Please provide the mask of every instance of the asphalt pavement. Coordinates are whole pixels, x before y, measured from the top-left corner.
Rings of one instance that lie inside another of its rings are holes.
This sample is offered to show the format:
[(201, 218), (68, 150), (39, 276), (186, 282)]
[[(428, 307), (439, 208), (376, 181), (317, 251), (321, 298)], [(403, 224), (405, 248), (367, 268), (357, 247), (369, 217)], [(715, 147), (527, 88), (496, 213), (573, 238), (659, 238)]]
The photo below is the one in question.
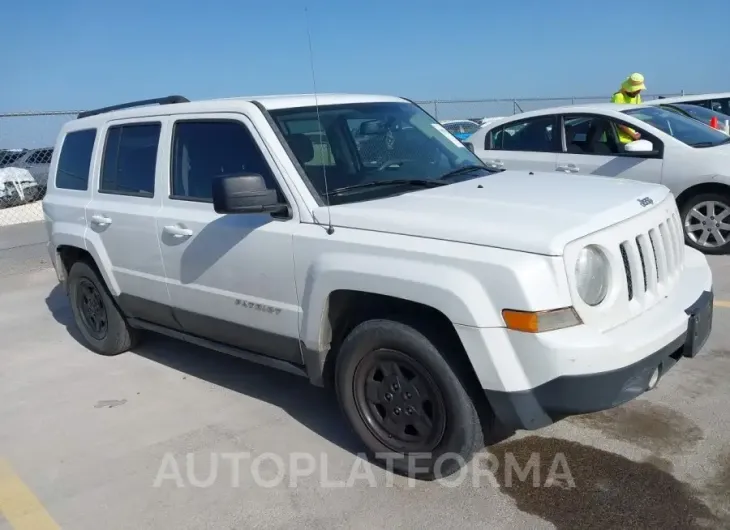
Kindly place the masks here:
[(694, 360), (683, 360), (662, 379), (658, 387), (640, 399), (610, 411), (568, 419), (539, 431), (518, 433), (481, 454), (467, 472), (446, 482), (422, 483), (393, 475), (358, 456), (361, 450), (330, 395), (295, 376), (154, 335), (132, 352), (114, 357), (97, 356), (80, 345), (66, 298), (47, 265), (18, 251), (44, 244), (26, 236), (27, 245), (12, 245), (12, 239), (0, 239), (0, 259), (14, 260), (13, 271), (0, 279), (0, 530), (97, 529), (301, 528), (413, 528), (571, 529), (578, 528), (730, 528), (730, 282), (726, 279), (730, 258), (711, 258), (717, 292), (714, 331), (704, 351)]
[(50, 266), (46, 245), (48, 237), (43, 221), (34, 221), (36, 222), (22, 223), (0, 227), (0, 277), (10, 276), (35, 270), (40, 270)]

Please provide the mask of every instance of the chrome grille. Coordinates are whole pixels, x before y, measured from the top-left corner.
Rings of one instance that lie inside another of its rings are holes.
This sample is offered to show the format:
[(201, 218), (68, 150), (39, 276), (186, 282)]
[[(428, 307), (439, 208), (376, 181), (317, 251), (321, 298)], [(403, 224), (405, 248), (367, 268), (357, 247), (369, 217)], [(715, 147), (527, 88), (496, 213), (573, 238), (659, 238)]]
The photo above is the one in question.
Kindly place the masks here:
[(628, 300), (641, 299), (648, 293), (656, 294), (663, 287), (673, 282), (681, 270), (683, 261), (684, 245), (683, 235), (677, 214), (673, 214), (657, 225), (645, 232), (639, 234), (633, 239), (621, 242), (619, 246), (627, 282), (627, 292)]

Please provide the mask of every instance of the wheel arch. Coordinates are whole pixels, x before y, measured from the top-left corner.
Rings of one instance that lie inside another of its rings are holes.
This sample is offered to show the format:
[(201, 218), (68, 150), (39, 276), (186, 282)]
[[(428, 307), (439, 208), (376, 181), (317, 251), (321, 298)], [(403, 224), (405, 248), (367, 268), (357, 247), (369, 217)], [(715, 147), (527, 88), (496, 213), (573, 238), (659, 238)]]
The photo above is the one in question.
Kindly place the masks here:
[(103, 270), (99, 267), (97, 262), (92, 253), (85, 249), (73, 244), (64, 244), (57, 245), (55, 250), (56, 254), (56, 259), (58, 264), (57, 271), (59, 275), (59, 279), (67, 288), (67, 280), (73, 264), (79, 261), (83, 261), (93, 268), (101, 277), (106, 284), (108, 288), (110, 287), (109, 278), (105, 275)]
[(691, 198), (701, 194), (714, 193), (728, 197), (730, 200), (730, 185), (719, 182), (704, 182), (689, 187), (681, 192), (676, 198), (678, 208), (681, 212), (682, 208), (686, 205)]
[(393, 320), (412, 326), (434, 343), (444, 355), (445, 360), (449, 363), (462, 380), (468, 392), (477, 391), (479, 387), (477, 375), (465, 349), (451, 320), (440, 310), (423, 303), (383, 294), (349, 289), (337, 289), (328, 295), (322, 320), (321, 339), (324, 347), (320, 350), (306, 350), (305, 359), (310, 380), (314, 385), (333, 388), (335, 368), (340, 345), (347, 335), (359, 324), (368, 320), (377, 318)]

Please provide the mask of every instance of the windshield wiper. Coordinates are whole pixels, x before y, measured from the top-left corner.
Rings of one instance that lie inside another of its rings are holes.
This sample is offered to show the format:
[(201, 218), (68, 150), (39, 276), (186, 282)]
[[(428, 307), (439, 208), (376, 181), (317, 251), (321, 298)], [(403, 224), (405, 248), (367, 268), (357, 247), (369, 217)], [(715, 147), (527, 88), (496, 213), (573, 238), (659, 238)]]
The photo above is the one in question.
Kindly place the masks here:
[(722, 141), (717, 143), (713, 142), (699, 142), (691, 144), (689, 144), (693, 147), (698, 148), (703, 148), (712, 147), (716, 146), (723, 145), (730, 143), (730, 136)]
[(327, 196), (336, 195), (353, 190), (375, 187), (386, 186), (391, 186), (406, 185), (429, 188), (447, 185), (449, 184), (438, 180), (418, 179), (391, 179), (393, 180), (372, 181), (350, 185), (335, 189), (330, 191), (326, 194)]
[(489, 172), (496, 172), (493, 170), (491, 170), (485, 166), (481, 165), (468, 165), (448, 172), (439, 177), (439, 180), (443, 181), (443, 180), (463, 174), (473, 172), (480, 169)]

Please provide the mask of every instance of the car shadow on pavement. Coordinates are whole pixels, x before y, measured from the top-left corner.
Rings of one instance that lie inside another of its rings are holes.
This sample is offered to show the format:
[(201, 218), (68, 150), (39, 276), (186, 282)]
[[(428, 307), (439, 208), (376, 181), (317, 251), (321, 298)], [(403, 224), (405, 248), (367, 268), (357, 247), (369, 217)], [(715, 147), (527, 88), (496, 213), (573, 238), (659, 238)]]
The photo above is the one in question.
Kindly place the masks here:
[[(311, 385), (308, 379), (184, 342), (148, 332), (140, 345), (130, 351), (135, 354), (191, 376), (273, 405), (287, 412), (292, 418), (332, 443), (354, 454), (362, 453), (362, 446), (350, 429), (344, 416), (339, 409), (335, 396), (327, 390)], [(82, 345), (86, 347), (75, 323), (68, 299), (61, 286), (57, 284), (46, 299), (46, 304), (56, 321), (65, 326), (71, 336)]]
[(351, 432), (332, 392), (311, 385), (308, 379), (219, 352), (200, 347), (152, 333), (146, 333), (143, 344), (133, 349), (133, 353), (191, 376), (273, 405), (283, 410), (295, 420), (332, 443), (354, 454), (362, 449)]

